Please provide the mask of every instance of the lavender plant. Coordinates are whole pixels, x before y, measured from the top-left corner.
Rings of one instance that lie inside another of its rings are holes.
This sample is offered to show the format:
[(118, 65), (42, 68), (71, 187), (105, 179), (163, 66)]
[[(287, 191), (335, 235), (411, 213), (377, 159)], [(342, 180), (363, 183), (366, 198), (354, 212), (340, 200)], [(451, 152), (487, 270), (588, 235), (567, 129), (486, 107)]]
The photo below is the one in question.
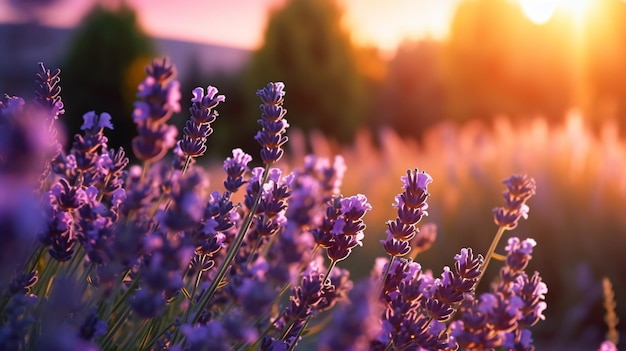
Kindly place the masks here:
[[(0, 345), (7, 350), (293, 350), (305, 342), (322, 350), (478, 350), (483, 349), (534, 350), (530, 328), (544, 318), (546, 286), (538, 273), (525, 273), (536, 243), (533, 239), (508, 238), (504, 256), (494, 253), (504, 233), (528, 215), (527, 201), (536, 192), (533, 179), (517, 174), (505, 180), (504, 206), (494, 209), (494, 219), (499, 228), (485, 256), (463, 247), (438, 277), (415, 261), (418, 254), (428, 249), (438, 234), (433, 224), (418, 225), (427, 214), (431, 176), (414, 168), (401, 178), (403, 191), (395, 198), (396, 218), (389, 221), (382, 245), (389, 257), (378, 259), (370, 277), (355, 283), (342, 265), (362, 244), (366, 232), (365, 217), (372, 207), (363, 193), (345, 197), (339, 192), (346, 169), (341, 156), (332, 161), (312, 155), (304, 159), (304, 165), (289, 172), (277, 167), (287, 141), (283, 83), (271, 83), (256, 92), (261, 101), (260, 129), (255, 138), (260, 144), (263, 167), (249, 168), (252, 156), (237, 147), (223, 163), (224, 180), (211, 179), (192, 160), (204, 154), (219, 104), (226, 100), (215, 87), (195, 88), (182, 138), (175, 143), (176, 131), (164, 123), (180, 108), (174, 67), (164, 59), (148, 66), (146, 79), (140, 86), (133, 117), (139, 129), (132, 150), (143, 163), (130, 166), (124, 150), (110, 148), (105, 133), (119, 116), (93, 112), (85, 113), (83, 127), (66, 153), (55, 144), (54, 121), (62, 112), (58, 71), (51, 73), (41, 65), (34, 102), (6, 96), (0, 103), (0, 226), (3, 244), (0, 248)], [(503, 262), (500, 272), (488, 290), (478, 286), (491, 259)], [(242, 203), (232, 201), (238, 191)]]

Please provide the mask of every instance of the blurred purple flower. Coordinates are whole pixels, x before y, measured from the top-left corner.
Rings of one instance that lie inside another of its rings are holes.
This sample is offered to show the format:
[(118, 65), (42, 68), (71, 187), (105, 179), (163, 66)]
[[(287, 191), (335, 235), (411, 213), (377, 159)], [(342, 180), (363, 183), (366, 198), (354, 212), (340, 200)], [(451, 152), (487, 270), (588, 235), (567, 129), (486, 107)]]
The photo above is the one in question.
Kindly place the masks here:
[(111, 115), (105, 112), (98, 115), (93, 111), (89, 112), (84, 114), (83, 117), (84, 122), (81, 127), (81, 130), (97, 130), (103, 128), (108, 128), (113, 130), (114, 128), (111, 122)]
[(174, 80), (175, 70), (168, 59), (164, 58), (160, 61), (155, 60), (146, 68), (147, 78), (139, 85), (137, 97), (141, 100), (136, 102), (133, 114), (133, 120), (137, 125), (138, 135), (132, 141), (133, 152), (139, 160), (155, 162), (162, 158), (168, 150), (174, 146), (177, 133), (176, 127), (165, 125), (173, 113), (180, 111), (179, 101), (181, 96), (178, 81)]

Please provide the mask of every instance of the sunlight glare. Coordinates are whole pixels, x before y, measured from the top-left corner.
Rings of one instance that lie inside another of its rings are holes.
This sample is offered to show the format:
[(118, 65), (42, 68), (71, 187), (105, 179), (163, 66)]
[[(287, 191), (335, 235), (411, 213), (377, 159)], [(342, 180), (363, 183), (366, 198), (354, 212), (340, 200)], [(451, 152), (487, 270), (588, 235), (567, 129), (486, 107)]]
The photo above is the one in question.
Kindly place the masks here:
[(519, 2), (524, 13), (528, 18), (529, 20), (538, 25), (546, 23), (552, 16), (555, 11), (557, 6), (560, 2), (557, 0), (520, 0)]
[(589, 7), (591, 0), (519, 0), (520, 5), (524, 13), (528, 18), (532, 22), (539, 25), (547, 22), (550, 20), (557, 9), (562, 9), (569, 13), (576, 21), (580, 21), (584, 16)]

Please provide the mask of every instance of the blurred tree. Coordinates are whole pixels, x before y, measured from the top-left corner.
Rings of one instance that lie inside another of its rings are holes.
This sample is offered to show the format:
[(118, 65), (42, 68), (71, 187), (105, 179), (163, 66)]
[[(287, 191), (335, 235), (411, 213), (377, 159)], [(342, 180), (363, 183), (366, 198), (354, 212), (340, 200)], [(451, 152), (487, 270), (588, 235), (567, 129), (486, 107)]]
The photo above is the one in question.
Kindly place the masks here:
[(547, 25), (538, 26), (529, 21), (522, 12), (518, 3), (504, 0), (478, 0), (461, 2), (452, 22), (450, 36), (445, 54), (446, 60), (446, 84), (449, 94), (448, 114), (454, 119), (463, 121), (473, 118), (490, 119), (496, 114), (519, 115), (541, 114), (561, 118), (572, 102), (570, 88), (572, 72), (571, 60), (572, 42), (564, 36), (565, 30), (559, 21), (550, 21)]
[(623, 61), (626, 56), (626, 3), (618, 0), (598, 0), (591, 9), (592, 11), (587, 16), (585, 25), (588, 29), (585, 38), (585, 48), (588, 72), (587, 81), (589, 85), (590, 105), (587, 114), (596, 126), (603, 121), (608, 120), (619, 122), (622, 132), (626, 131), (626, 83), (624, 79), (618, 78), (626, 76), (626, 66)]
[(82, 114), (95, 109), (96, 113), (107, 112), (111, 114), (115, 130), (109, 138), (111, 147), (123, 146), (131, 157), (131, 138), (136, 135), (136, 127), (132, 120), (132, 108), (138, 84), (145, 78), (145, 66), (151, 61), (155, 54), (152, 41), (139, 27), (135, 11), (123, 3), (115, 7), (105, 7), (97, 5), (91, 10), (83, 21), (74, 38), (65, 61), (61, 66), (62, 72), (63, 99), (66, 106), (66, 119), (70, 135), (76, 133), (82, 123)]
[(405, 41), (398, 48), (395, 55), (388, 63), (388, 70), (386, 78), (382, 85), (383, 110), (387, 113), (385, 120), (380, 121), (389, 125), (403, 136), (419, 137), (425, 131), (443, 118), (445, 114), (445, 89), (441, 58), (443, 47), (441, 43), (429, 40), (416, 42)]
[[(357, 53), (347, 32), (341, 25), (342, 10), (335, 0), (291, 0), (270, 15), (269, 24), (265, 32), (263, 47), (254, 54), (247, 76), (247, 91), (255, 91), (271, 81), (283, 81), (286, 85), (286, 107), (289, 111), (287, 118), (291, 125), (306, 130), (319, 129), (330, 136), (344, 142), (350, 141), (356, 129), (365, 121), (366, 99), (365, 79), (359, 72), (357, 65)], [(250, 117), (239, 126), (245, 126), (244, 132), (249, 134), (251, 129), (256, 130), (255, 118)], [(251, 112), (252, 116), (259, 116), (259, 101), (254, 94), (247, 94), (255, 99), (248, 104), (255, 107)]]

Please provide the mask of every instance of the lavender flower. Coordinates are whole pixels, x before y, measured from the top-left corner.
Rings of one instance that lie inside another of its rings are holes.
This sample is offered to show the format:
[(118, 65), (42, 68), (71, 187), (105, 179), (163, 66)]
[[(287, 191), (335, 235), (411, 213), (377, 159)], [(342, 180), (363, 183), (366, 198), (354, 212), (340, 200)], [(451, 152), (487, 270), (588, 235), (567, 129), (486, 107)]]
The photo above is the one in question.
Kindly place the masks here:
[(165, 57), (160, 63), (156, 59), (146, 68), (147, 78), (139, 85), (137, 97), (141, 99), (134, 104), (133, 119), (137, 125), (138, 136), (133, 139), (132, 145), (135, 156), (141, 160), (155, 162), (162, 158), (168, 150), (176, 144), (175, 138), (177, 133), (175, 126), (168, 126), (165, 122), (171, 117), (172, 113), (180, 111), (180, 94), (178, 81), (173, 79), (175, 75), (175, 69)]
[(224, 182), (224, 187), (229, 191), (234, 193), (243, 185), (247, 182), (243, 180), (244, 173), (249, 170), (248, 164), (252, 159), (251, 155), (244, 153), (241, 149), (237, 148), (232, 150), (233, 157), (228, 157), (224, 162), (223, 169), (227, 173), (227, 178)]
[(313, 233), (316, 243), (320, 246), (326, 249), (328, 256), (333, 263), (343, 260), (348, 257), (354, 247), (358, 246), (362, 246), (362, 241), (364, 237), (364, 231), (366, 227), (363, 221), (363, 217), (367, 211), (371, 210), (371, 206), (364, 195), (360, 194), (355, 196), (344, 198), (340, 196), (333, 198), (327, 208), (327, 214), (320, 228), (317, 228)]
[(189, 110), (191, 115), (190, 119), (186, 122), (186, 126), (183, 130), (183, 138), (177, 143), (183, 154), (190, 158), (201, 156), (206, 152), (206, 140), (213, 131), (210, 124), (216, 120), (218, 113), (214, 109), (219, 103), (225, 101), (224, 95), (217, 95), (218, 90), (214, 87), (208, 85), (205, 96), (203, 89), (199, 87), (193, 90), (192, 106)]
[(62, 147), (57, 138), (57, 131), (54, 125), (59, 116), (65, 113), (63, 103), (59, 95), (61, 90), (59, 85), (60, 79), (60, 71), (58, 68), (52, 72), (48, 69), (46, 69), (43, 63), (39, 61), (39, 71), (36, 76), (35, 103), (43, 110), (46, 115), (46, 124), (50, 133), (50, 154), (44, 156), (45, 160), (44, 167), (41, 178), (42, 187), (44, 181), (48, 176), (50, 172), (50, 161), (57, 157), (60, 152)]
[(284, 152), (282, 147), (289, 139), (284, 135), (289, 125), (284, 117), (287, 111), (282, 107), (284, 93), (284, 85), (281, 81), (276, 83), (268, 83), (266, 87), (257, 91), (257, 95), (262, 101), (260, 108), (262, 112), (261, 117), (258, 121), (262, 128), (256, 135), (255, 139), (262, 146), (261, 155), (264, 164), (270, 165), (278, 161), (282, 156)]
[(35, 102), (49, 112), (49, 125), (52, 126), (52, 123), (61, 115), (65, 113), (63, 108), (64, 106), (60, 96), (61, 88), (59, 85), (60, 79), (60, 69), (56, 69), (52, 72), (48, 69), (46, 69), (43, 63), (39, 61), (39, 71), (36, 76), (36, 80), (37, 86), (35, 92)]
[[(274, 166), (283, 155), (287, 124), (283, 107), (284, 84), (273, 82), (257, 92), (262, 102), (261, 129), (254, 138), (262, 145), (261, 157), (266, 167), (249, 168), (252, 157), (236, 147), (223, 164), (225, 191), (211, 190), (203, 169), (188, 166), (206, 151), (206, 138), (211, 134), (217, 105), (225, 100), (213, 87), (194, 89), (189, 118), (177, 146), (174, 163), (159, 161), (175, 142), (176, 130), (165, 123), (180, 106), (174, 67), (166, 60), (152, 62), (138, 91), (133, 117), (140, 133), (133, 141), (133, 151), (145, 163), (125, 170), (129, 162), (123, 149), (110, 149), (104, 131), (113, 128), (110, 114), (88, 112), (68, 154), (60, 152), (49, 127), (62, 112), (58, 74), (40, 66), (35, 104), (11, 96), (0, 99), (0, 195), (0, 279), (0, 344), (3, 349), (72, 350), (143, 349), (176, 351), (250, 349), (293, 351), (312, 330), (326, 325), (315, 342), (320, 350), (383, 350), (534, 349), (530, 328), (545, 318), (547, 286), (538, 273), (525, 273), (536, 242), (511, 238), (505, 248), (507, 255), (499, 277), (488, 292), (477, 294), (477, 287), (500, 236), (486, 258), (464, 247), (438, 277), (412, 258), (430, 247), (437, 236), (435, 224), (416, 226), (427, 213), (428, 186), (433, 178), (415, 168), (402, 177), (403, 192), (394, 199), (398, 217), (387, 223), (387, 239), (382, 242), (389, 257), (377, 259), (372, 276), (353, 286), (349, 271), (336, 266), (363, 243), (366, 227), (363, 217), (373, 208), (364, 195), (344, 197), (339, 190), (346, 168), (341, 155), (331, 160), (310, 155), (290, 174)], [(528, 213), (527, 200), (535, 192), (533, 180), (521, 175), (506, 179), (505, 206), (494, 212), (500, 235)], [(57, 151), (53, 162), (40, 156)], [(54, 174), (47, 173), (40, 160), (47, 162)], [(616, 346), (607, 342), (602, 347), (611, 351)], [(233, 194), (245, 185), (245, 194)], [(616, 316), (608, 327), (615, 330)]]
[(410, 240), (414, 238), (418, 230), (415, 226), (427, 212), (428, 206), (426, 202), (429, 195), (427, 191), (427, 185), (432, 182), (432, 178), (426, 173), (414, 169), (407, 171), (407, 176), (401, 177), (405, 191), (397, 196), (394, 206), (398, 209), (398, 217), (393, 221), (387, 222), (388, 230), (386, 231), (387, 235), (387, 239), (381, 241), (387, 253), (392, 256), (403, 256), (409, 253), (411, 249)]
[(597, 351), (618, 351), (618, 350), (616, 346), (613, 342), (609, 341), (604, 341), (600, 346)]
[(536, 187), (534, 179), (529, 178), (525, 175), (513, 175), (502, 182), (507, 186), (507, 191), (503, 192), (505, 203), (503, 207), (494, 208), (494, 219), (497, 225), (505, 228), (511, 230), (515, 228), (520, 218), (527, 218), (529, 209), (525, 202), (535, 193)]

